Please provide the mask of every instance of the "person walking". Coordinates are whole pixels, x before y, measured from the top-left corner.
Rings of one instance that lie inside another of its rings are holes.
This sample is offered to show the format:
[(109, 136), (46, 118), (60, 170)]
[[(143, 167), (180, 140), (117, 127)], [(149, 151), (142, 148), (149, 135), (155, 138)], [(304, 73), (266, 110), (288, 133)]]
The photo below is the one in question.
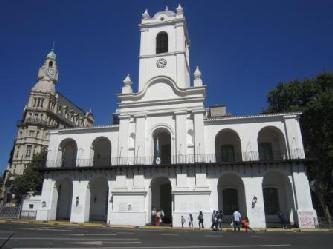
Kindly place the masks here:
[(245, 232), (248, 232), (248, 229), (251, 229), (252, 230), (249, 225), (250, 224), (249, 220), (247, 216), (245, 216), (241, 223), (242, 223), (242, 227), (246, 228), (245, 229)]
[(215, 226), (215, 221), (216, 213), (215, 215), (216, 211), (214, 209), (211, 217), (211, 229), (214, 230)]
[(222, 230), (222, 226), (223, 216), (223, 212), (224, 211), (220, 210), (218, 212), (218, 229)]
[(282, 211), (279, 211), (278, 214), (278, 216), (280, 220), (281, 226), (283, 229), (287, 229), (287, 219), (285, 215)]
[(156, 224), (156, 210), (153, 206), (151, 213), (151, 223), (154, 227)]
[(237, 209), (235, 212), (234, 210), (233, 217), (233, 224), (234, 230), (232, 231), (236, 231), (236, 227), (239, 232), (240, 230), (241, 214)]
[(193, 217), (191, 213), (189, 215), (189, 227), (192, 228), (193, 228)]
[(181, 222), (182, 228), (183, 228), (186, 221), (186, 220), (182, 215), (181, 218)]
[(156, 226), (160, 226), (161, 220), (161, 214), (160, 210), (157, 210), (156, 215), (156, 220), (155, 224)]
[(199, 230), (200, 228), (200, 224), (202, 229), (203, 227), (204, 229), (203, 222), (203, 212), (201, 211), (200, 210), (198, 218), (199, 224)]

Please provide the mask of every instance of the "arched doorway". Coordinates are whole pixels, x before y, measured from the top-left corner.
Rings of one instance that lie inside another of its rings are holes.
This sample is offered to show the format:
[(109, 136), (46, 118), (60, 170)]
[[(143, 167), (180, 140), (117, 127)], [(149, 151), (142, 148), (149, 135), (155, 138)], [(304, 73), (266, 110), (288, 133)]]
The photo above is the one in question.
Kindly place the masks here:
[(107, 220), (108, 204), (108, 184), (107, 180), (103, 177), (99, 177), (90, 181), (90, 215), (89, 220), (92, 221), (102, 221), (106, 222)]
[(100, 137), (95, 139), (92, 145), (93, 155), (93, 166), (107, 166), (111, 165), (111, 143), (109, 139), (105, 137)]
[(59, 146), (59, 154), (61, 165), (61, 167), (75, 167), (76, 165), (77, 149), (77, 145), (75, 141), (75, 140), (69, 138), (62, 141)]
[(259, 134), (258, 135), (258, 145), (259, 159), (267, 161), (268, 160), (280, 160), (285, 159), (287, 158), (286, 147), (284, 136), (281, 131), (277, 128), (272, 126), (268, 126), (260, 130)]
[(294, 223), (294, 214), (295, 210), (293, 202), (293, 196), (291, 184), (287, 176), (280, 172), (275, 171), (271, 171), (264, 175), (262, 186), (264, 198), (264, 205), (266, 224), (267, 227), (280, 226), (279, 213), (280, 212), (284, 215), (288, 222)]
[(170, 132), (166, 129), (158, 129), (153, 132), (154, 149), (154, 164), (171, 164), (171, 137)]
[(151, 210), (163, 210), (164, 214), (164, 216), (162, 219), (162, 223), (167, 224), (171, 224), (172, 222), (172, 201), (171, 188), (171, 184), (170, 180), (166, 177), (158, 177), (151, 180)]
[(231, 162), (240, 161), (242, 160), (241, 149), (241, 142), (239, 137), (237, 133), (234, 131), (230, 129), (223, 129), (216, 135), (215, 140), (215, 152), (216, 162)]
[(73, 189), (71, 180), (67, 178), (65, 178), (56, 182), (57, 198), (57, 202), (56, 219), (59, 220), (70, 220), (72, 201), (72, 195)]
[(246, 204), (245, 194), (243, 181), (238, 175), (234, 174), (227, 174), (220, 177), (218, 184), (218, 210), (222, 210), (225, 218), (225, 222), (230, 223), (232, 219), (232, 215), (234, 211), (239, 210), (243, 218), (247, 215)]

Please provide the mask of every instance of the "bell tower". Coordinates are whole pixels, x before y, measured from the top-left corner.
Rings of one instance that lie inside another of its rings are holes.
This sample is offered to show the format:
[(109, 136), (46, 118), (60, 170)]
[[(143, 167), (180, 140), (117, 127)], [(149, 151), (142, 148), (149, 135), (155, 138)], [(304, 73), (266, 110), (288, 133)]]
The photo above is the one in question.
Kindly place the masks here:
[(38, 72), (38, 78), (37, 82), (32, 89), (32, 91), (41, 92), (55, 93), (56, 92), (55, 87), (55, 85), (58, 80), (58, 71), (56, 63), (56, 53), (55, 55), (53, 48), (47, 55), (43, 65), (40, 68)]
[(189, 63), (189, 49), (190, 43), (185, 18), (183, 14), (183, 9), (179, 4), (175, 12), (167, 9), (164, 11), (157, 12), (152, 18), (149, 14), (147, 9), (142, 15), (142, 20), (140, 26), (141, 35), (139, 61), (139, 91), (143, 89), (145, 85), (151, 79), (158, 76), (165, 76), (169, 77), (176, 82), (177, 86), (181, 88), (190, 88)]

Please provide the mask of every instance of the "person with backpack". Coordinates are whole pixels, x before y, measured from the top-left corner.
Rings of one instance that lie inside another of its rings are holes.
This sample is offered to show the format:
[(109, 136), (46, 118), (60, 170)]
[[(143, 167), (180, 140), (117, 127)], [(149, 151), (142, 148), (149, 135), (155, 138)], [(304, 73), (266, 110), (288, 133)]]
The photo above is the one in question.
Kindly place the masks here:
[(218, 229), (222, 230), (222, 226), (223, 216), (223, 212), (224, 211), (220, 210), (218, 212)]
[(211, 227), (213, 231), (217, 231), (218, 229), (218, 211), (215, 211), (214, 209), (212, 216), (212, 225)]
[(233, 217), (233, 223), (234, 231), (236, 231), (236, 227), (238, 231), (240, 231), (241, 215), (241, 214), (237, 209), (235, 212), (234, 210)]
[(200, 228), (200, 224), (202, 229), (203, 227), (204, 229), (203, 220), (203, 212), (201, 211), (200, 210), (198, 218), (199, 224), (199, 230)]

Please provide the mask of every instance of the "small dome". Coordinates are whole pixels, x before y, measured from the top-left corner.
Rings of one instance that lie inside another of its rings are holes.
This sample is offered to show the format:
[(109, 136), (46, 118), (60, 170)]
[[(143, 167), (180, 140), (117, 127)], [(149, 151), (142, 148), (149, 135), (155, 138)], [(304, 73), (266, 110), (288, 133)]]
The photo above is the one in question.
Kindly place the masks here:
[(56, 55), (52, 49), (47, 55), (47, 58), (51, 59), (56, 60)]

